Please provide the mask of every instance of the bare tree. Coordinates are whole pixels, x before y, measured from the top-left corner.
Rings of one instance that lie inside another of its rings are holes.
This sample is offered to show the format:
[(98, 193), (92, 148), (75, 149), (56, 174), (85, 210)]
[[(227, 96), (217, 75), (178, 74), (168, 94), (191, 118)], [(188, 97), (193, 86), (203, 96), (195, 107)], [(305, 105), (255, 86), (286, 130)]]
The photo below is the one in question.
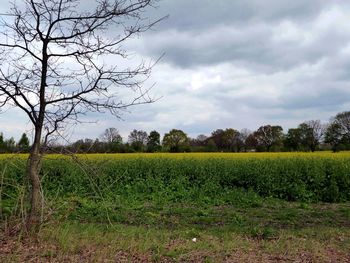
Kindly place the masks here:
[(326, 126), (322, 124), (320, 120), (309, 120), (311, 121), (307, 121), (304, 123), (309, 130), (310, 130), (310, 134), (307, 139), (308, 145), (313, 153), (315, 151), (322, 140), (326, 129)]
[(247, 151), (247, 147), (246, 142), (247, 138), (252, 134), (252, 131), (248, 130), (250, 129), (245, 128), (243, 129), (239, 132), (239, 139), (242, 145), (243, 151)]
[(119, 132), (116, 128), (109, 128), (104, 131), (104, 132), (100, 137), (102, 141), (110, 144), (111, 143), (122, 143), (122, 138)]
[(208, 139), (208, 136), (204, 135), (205, 134), (201, 134), (199, 135), (198, 135), (196, 139), (198, 142), (203, 143)]
[(331, 122), (339, 126), (341, 134), (349, 141), (350, 141), (350, 111), (344, 111), (346, 112), (341, 112), (336, 115), (332, 120)]
[[(130, 106), (154, 101), (142, 87), (150, 73), (152, 66), (143, 62), (135, 67), (126, 66), (125, 62), (128, 54), (122, 44), (129, 39), (149, 29), (160, 20), (152, 22), (144, 17), (146, 8), (153, 7), (154, 0), (97, 0), (89, 2), (88, 10), (84, 11), (84, 7), (80, 0), (22, 0), (21, 5), (13, 4), (9, 14), (9, 19), (3, 20), (0, 41), (0, 56), (2, 63), (0, 67), (0, 106), (14, 106), (26, 113), (33, 126), (34, 136), (33, 143), (28, 160), (26, 173), (30, 183), (30, 209), (26, 224), (28, 228), (38, 224), (41, 205), (43, 201), (40, 192), (40, 181), (39, 174), (42, 158), (48, 138), (62, 128), (64, 123), (79, 121), (79, 117), (89, 111), (100, 112), (108, 111), (115, 116), (120, 117), (120, 111)], [(134, 92), (127, 102), (120, 99), (121, 94), (126, 94), (124, 90)], [(113, 65), (107, 62), (112, 61)]]
[(134, 149), (136, 151), (143, 151), (145, 146), (147, 145), (148, 137), (148, 133), (142, 130), (138, 130), (134, 129), (135, 130), (131, 131), (128, 137), (128, 140), (130, 144)]

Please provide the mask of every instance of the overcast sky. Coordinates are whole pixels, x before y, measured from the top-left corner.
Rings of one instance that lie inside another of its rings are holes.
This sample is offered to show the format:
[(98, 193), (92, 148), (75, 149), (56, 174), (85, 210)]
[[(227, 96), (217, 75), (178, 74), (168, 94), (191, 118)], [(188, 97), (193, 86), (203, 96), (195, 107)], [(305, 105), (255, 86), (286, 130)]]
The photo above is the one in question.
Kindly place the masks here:
[[(121, 121), (106, 114), (102, 115), (90, 114), (87, 119), (98, 123), (80, 125), (68, 130), (70, 140), (81, 138), (96, 138), (108, 127), (117, 127), (125, 138), (131, 129), (156, 130), (163, 134), (173, 128), (182, 129), (190, 135), (207, 134), (218, 128), (255, 129), (264, 124), (280, 125), (286, 130), (310, 119), (319, 119), (326, 122), (339, 111), (350, 110), (350, 1), (308, 0), (249, 0), (161, 0), (157, 9), (149, 12), (150, 16), (155, 19), (169, 14), (169, 18), (139, 38), (131, 41), (128, 45), (129, 50), (136, 57), (142, 57), (148, 60), (155, 60), (164, 53), (166, 54), (153, 70), (152, 77), (146, 85), (156, 84), (151, 93), (162, 98), (154, 104), (130, 108), (129, 112), (123, 114)], [(17, 139), (21, 133), (30, 127), (24, 115), (15, 110), (10, 110), (0, 115), (1, 130), (6, 137), (13, 136)], [(0, 11), (4, 12), (8, 5), (2, 1)]]

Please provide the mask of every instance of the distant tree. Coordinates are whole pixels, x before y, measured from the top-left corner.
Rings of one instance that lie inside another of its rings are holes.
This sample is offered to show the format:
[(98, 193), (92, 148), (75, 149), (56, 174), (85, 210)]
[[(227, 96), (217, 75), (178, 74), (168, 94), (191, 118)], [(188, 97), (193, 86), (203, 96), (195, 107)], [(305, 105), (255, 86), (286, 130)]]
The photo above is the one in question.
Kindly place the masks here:
[(223, 150), (225, 149), (225, 145), (224, 136), (225, 133), (223, 129), (218, 129), (214, 131), (211, 134), (210, 138), (214, 141), (216, 146), (217, 146), (218, 150), (222, 151)]
[(91, 139), (87, 138), (78, 140), (71, 145), (70, 148), (72, 152), (77, 153), (90, 153), (94, 152), (94, 147), (95, 141)]
[(120, 152), (125, 153), (130, 153), (135, 152), (135, 151), (128, 142), (124, 144), (123, 144), (121, 148)]
[(185, 134), (182, 130), (172, 129), (170, 132), (165, 134), (163, 140), (163, 146), (168, 147), (170, 152), (177, 152), (188, 151), (189, 149), (189, 139), (186, 133)]
[(196, 137), (197, 138), (191, 139), (191, 146), (195, 147), (199, 147), (204, 146), (207, 144), (208, 137), (205, 135), (201, 134)]
[(337, 114), (334, 118), (332, 122), (332, 123), (336, 124), (339, 128), (339, 130), (342, 135), (346, 141), (350, 143), (350, 111), (345, 111), (347, 112), (342, 112)]
[(85, 138), (84, 141), (84, 153), (90, 153), (94, 152), (93, 150), (94, 148), (95, 140), (89, 138)]
[(12, 137), (9, 139), (5, 140), (5, 143), (4, 141), (6, 152), (12, 153), (15, 152), (16, 147), (16, 143), (13, 137)]
[(119, 132), (116, 128), (107, 128), (104, 132), (100, 137), (100, 138), (103, 142), (110, 143), (122, 143), (122, 138)]
[(209, 137), (203, 134), (201, 134), (197, 136), (196, 140), (204, 145), (201, 146), (204, 146), (205, 142), (208, 138)]
[(319, 143), (322, 139), (324, 135), (325, 131), (327, 127), (327, 125), (322, 124), (320, 120), (311, 120), (306, 122), (306, 124), (312, 129), (313, 133), (314, 139), (319, 141)]
[(240, 142), (240, 134), (237, 130), (230, 128), (224, 130), (222, 129), (218, 129), (212, 132), (211, 137), (209, 138), (213, 139), (219, 151), (237, 151), (241, 148), (242, 144), (242, 142)]
[(228, 151), (235, 151), (235, 152), (239, 151), (241, 145), (240, 138), (240, 134), (237, 130), (230, 128), (226, 129), (225, 129), (222, 135), (222, 140), (224, 145), (224, 149)]
[(300, 124), (298, 128), (300, 129), (301, 133), (302, 144), (307, 147), (313, 152), (316, 150), (320, 143), (324, 135), (325, 130), (325, 126), (323, 125), (322, 124), (320, 120), (311, 120)]
[(309, 151), (311, 150), (310, 145), (311, 145), (313, 140), (313, 136), (312, 129), (305, 123), (300, 123), (302, 124), (298, 125), (298, 129), (300, 133), (300, 137), (301, 149), (303, 149), (305, 151)]
[(156, 152), (161, 150), (160, 139), (160, 134), (156, 131), (151, 131), (148, 137), (147, 144), (147, 151), (150, 152)]
[(6, 148), (3, 134), (1, 131), (0, 136), (0, 153), (2, 153), (6, 152)]
[(284, 139), (284, 145), (287, 150), (292, 151), (298, 151), (302, 149), (302, 141), (301, 130), (298, 128), (292, 128), (290, 129), (289, 129)]
[(30, 144), (29, 139), (25, 133), (23, 133), (20, 139), (17, 144), (18, 150), (21, 152), (25, 153), (29, 152), (30, 148)]
[(110, 145), (102, 141), (97, 138), (96, 138), (90, 150), (91, 153), (100, 153), (113, 152), (117, 152), (112, 148), (113, 146), (114, 145)]
[(109, 128), (104, 131), (104, 132), (100, 137), (100, 138), (104, 144), (105, 151), (112, 152), (119, 152), (122, 144), (122, 137), (119, 133), (119, 131), (115, 128)]
[(246, 141), (250, 134), (252, 134), (252, 132), (248, 129), (244, 128), (246, 129), (242, 129), (239, 134), (239, 142), (241, 143), (241, 147), (243, 151), (247, 151), (248, 149), (246, 143)]
[(206, 152), (207, 150), (208, 137), (206, 135), (200, 134), (200, 135), (193, 139), (193, 138), (190, 139), (190, 143), (191, 151), (196, 152)]
[(208, 139), (207, 145), (206, 148), (208, 152), (214, 152), (218, 151), (217, 145), (216, 145), (214, 140), (212, 139)]
[(271, 151), (272, 147), (279, 147), (282, 145), (283, 139), (283, 130), (281, 126), (277, 126), (265, 125), (266, 126), (262, 126), (255, 132), (254, 133), (254, 137), (256, 138), (258, 145), (262, 150)]
[(333, 152), (337, 152), (337, 151), (341, 150), (341, 146), (343, 143), (346, 144), (346, 142), (343, 135), (341, 126), (337, 123), (334, 122), (330, 124), (326, 130), (325, 135), (325, 142), (330, 144)]
[(350, 149), (350, 111), (346, 111), (344, 112), (339, 113), (334, 117), (332, 118), (326, 130), (324, 138), (325, 143), (329, 143), (331, 146), (333, 151), (345, 150)]
[(148, 135), (147, 132), (140, 130), (138, 130), (134, 129), (130, 134), (128, 138), (128, 141), (133, 149), (135, 150), (133, 151), (139, 152), (143, 151), (145, 147), (147, 144), (148, 139)]
[(84, 140), (82, 139), (80, 139), (76, 141), (69, 146), (70, 151), (74, 153), (77, 153), (81, 152), (81, 149), (84, 143)]
[(253, 150), (257, 150), (258, 148), (258, 141), (256, 137), (256, 133), (255, 132), (251, 134), (246, 138), (245, 143), (245, 145), (246, 149), (251, 151)]

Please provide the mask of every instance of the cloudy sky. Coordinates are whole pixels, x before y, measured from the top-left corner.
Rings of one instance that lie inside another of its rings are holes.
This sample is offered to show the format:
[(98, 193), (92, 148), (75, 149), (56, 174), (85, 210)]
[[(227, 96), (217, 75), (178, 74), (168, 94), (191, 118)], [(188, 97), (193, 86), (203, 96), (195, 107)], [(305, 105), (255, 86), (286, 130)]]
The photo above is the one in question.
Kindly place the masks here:
[[(279, 124), (286, 130), (310, 119), (319, 119), (326, 122), (339, 111), (350, 110), (350, 1), (308, 0), (249, 0), (161, 0), (157, 9), (149, 11), (149, 16), (155, 19), (166, 15), (170, 17), (139, 38), (128, 43), (128, 49), (136, 57), (142, 57), (146, 60), (155, 60), (165, 52), (164, 58), (155, 66), (151, 79), (146, 85), (156, 84), (152, 91), (152, 95), (163, 98), (153, 104), (135, 107), (123, 114), (121, 121), (106, 114), (88, 116), (89, 120), (98, 122), (76, 126), (68, 131), (71, 140), (88, 137), (93, 138), (98, 137), (107, 127), (117, 127), (125, 137), (134, 128), (149, 131), (156, 129), (163, 134), (173, 128), (182, 129), (190, 135), (195, 137), (199, 134), (210, 134), (214, 129), (231, 127), (239, 130), (243, 128), (256, 129), (263, 124)], [(30, 127), (24, 115), (13, 109), (0, 114), (1, 129), (6, 137), (13, 136), (17, 138), (22, 132)], [(0, 11), (5, 11), (8, 5), (2, 2), (0, 6)]]

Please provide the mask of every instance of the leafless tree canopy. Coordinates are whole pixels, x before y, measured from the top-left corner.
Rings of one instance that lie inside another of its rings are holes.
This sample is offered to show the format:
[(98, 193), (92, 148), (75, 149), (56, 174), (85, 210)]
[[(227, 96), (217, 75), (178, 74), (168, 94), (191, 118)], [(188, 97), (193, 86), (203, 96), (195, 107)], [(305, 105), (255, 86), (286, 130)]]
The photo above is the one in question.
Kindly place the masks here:
[[(107, 111), (119, 117), (120, 110), (132, 105), (152, 102), (152, 98), (148, 97), (148, 90), (143, 90), (142, 85), (149, 75), (152, 66), (143, 63), (133, 68), (127, 66), (124, 61), (127, 55), (122, 45), (125, 41), (138, 34), (147, 30), (158, 21), (150, 22), (143, 17), (145, 9), (152, 6), (154, 0), (95, 0), (91, 2), (90, 11), (84, 11), (80, 0), (22, 0), (23, 6), (14, 3), (10, 13), (12, 21), (4, 20), (0, 32), (0, 58), (2, 62), (0, 69), (0, 107), (7, 105), (19, 108), (27, 114), (34, 127), (34, 138), (27, 164), (26, 176), (30, 181), (30, 212), (26, 223), (28, 230), (33, 226), (37, 226), (40, 220), (40, 211), (43, 201), (40, 192), (40, 173), (43, 150), (42, 143), (43, 137), (45, 146), (49, 137), (62, 127), (62, 123), (70, 121), (77, 122), (80, 115), (90, 111), (102, 112)], [(131, 101), (124, 102), (120, 98), (120, 93), (125, 94), (123, 88), (134, 92)]]
[(321, 141), (325, 132), (326, 126), (322, 124), (320, 120), (311, 120), (304, 123), (311, 129), (312, 135), (315, 141), (319, 142), (320, 141)]
[(100, 138), (103, 142), (110, 143), (122, 143), (122, 138), (119, 132), (116, 128), (107, 128), (104, 132), (100, 137)]
[[(59, 129), (63, 121), (77, 121), (78, 116), (89, 111), (107, 111), (119, 117), (120, 110), (132, 105), (151, 102), (152, 98), (148, 96), (148, 90), (141, 87), (149, 75), (153, 65), (142, 63), (135, 67), (127, 67), (123, 61), (127, 56), (122, 44), (128, 39), (147, 30), (160, 20), (151, 22), (143, 17), (144, 10), (154, 4), (154, 0), (104, 0), (92, 1), (91, 11), (80, 11), (80, 0), (23, 0), (25, 6), (20, 8), (14, 4), (10, 13), (13, 20), (3, 20), (0, 39), (0, 56), (2, 63), (0, 70), (0, 92), (1, 106), (10, 105), (18, 107), (26, 113), (35, 127), (43, 127), (43, 131), (47, 136)], [(126, 88), (135, 92), (130, 101), (124, 101), (120, 100), (120, 93)]]

